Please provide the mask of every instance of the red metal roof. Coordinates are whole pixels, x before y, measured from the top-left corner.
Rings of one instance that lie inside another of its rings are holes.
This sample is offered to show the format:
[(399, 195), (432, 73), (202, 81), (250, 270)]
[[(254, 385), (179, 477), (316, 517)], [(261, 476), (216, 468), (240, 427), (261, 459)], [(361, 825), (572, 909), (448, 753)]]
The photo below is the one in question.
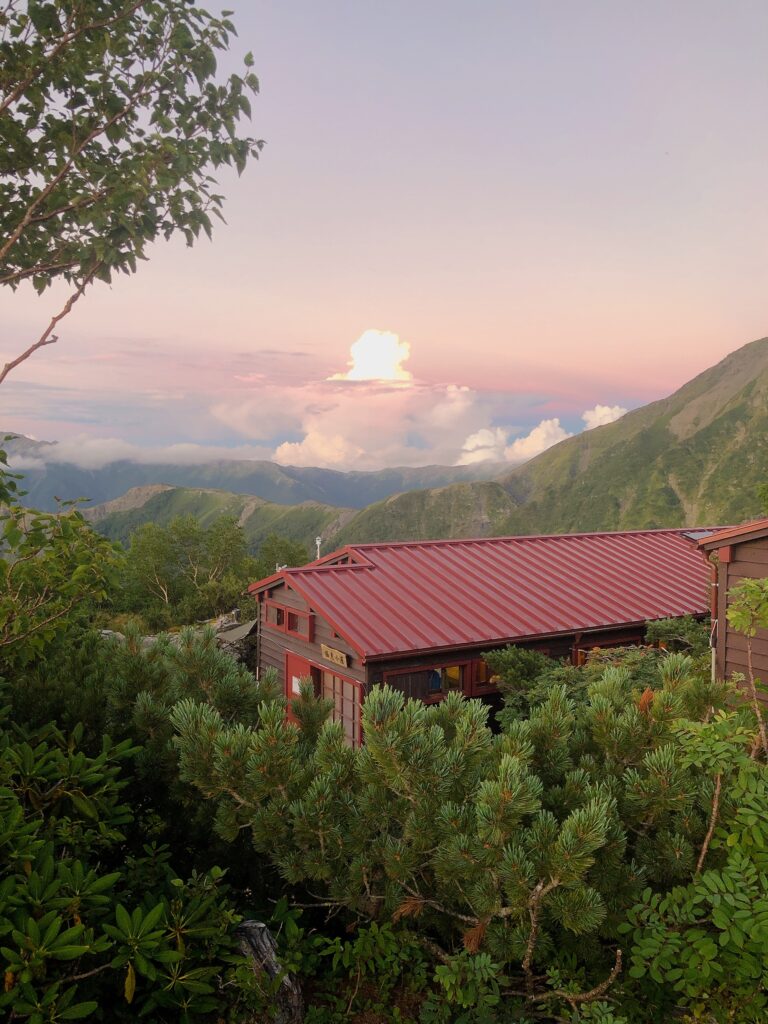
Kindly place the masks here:
[[(250, 587), (255, 592), (284, 582), (302, 596), (365, 658), (574, 632), (674, 616), (707, 613), (710, 571), (704, 557), (683, 529), (462, 540), (352, 545), (303, 568), (286, 570)], [(349, 564), (333, 564), (331, 560), (347, 556)]]

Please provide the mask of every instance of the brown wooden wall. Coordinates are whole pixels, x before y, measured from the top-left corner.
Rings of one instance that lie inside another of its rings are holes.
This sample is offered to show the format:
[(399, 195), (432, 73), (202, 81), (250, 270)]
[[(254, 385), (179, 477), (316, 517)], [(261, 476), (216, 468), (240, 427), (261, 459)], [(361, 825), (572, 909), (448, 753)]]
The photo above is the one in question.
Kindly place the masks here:
[[(746, 637), (731, 628), (727, 621), (726, 615), (729, 589), (744, 578), (768, 578), (768, 537), (730, 545), (730, 561), (722, 561), (723, 555), (727, 556), (725, 549), (720, 549), (721, 560), (718, 567), (718, 630), (716, 650), (716, 671), (719, 678), (728, 678), (735, 672), (747, 675)], [(756, 675), (768, 684), (768, 631), (762, 629), (752, 641), (754, 670)]]
[[(503, 646), (490, 642), (481, 646), (417, 655), (403, 656), (376, 660), (367, 664), (367, 688), (384, 681), (399, 689), (397, 675), (409, 669), (416, 671), (434, 667), (470, 663), (480, 659), (483, 652)], [(607, 629), (587, 633), (553, 637), (521, 642), (519, 646), (540, 651), (554, 659), (572, 658), (576, 662), (576, 650), (588, 651), (595, 647), (627, 646), (644, 642), (644, 628), (631, 627), (629, 628)], [(465, 670), (465, 694), (483, 697), (497, 692), (495, 687), (475, 685), (472, 670)]]
[[(340, 674), (365, 683), (365, 672), (359, 656), (343, 639), (337, 636), (327, 621), (318, 615), (314, 615), (314, 634), (312, 642), (281, 632), (266, 623), (266, 605), (262, 600), (259, 605), (259, 648), (258, 663), (260, 671), (271, 666), (276, 669), (281, 686), (285, 685), (285, 653), (289, 651), (327, 669), (333, 669)], [(269, 599), (287, 607), (307, 612), (309, 608), (303, 598), (285, 585), (279, 585), (272, 590)], [(321, 654), (321, 643), (347, 654), (348, 667), (342, 668), (324, 659)]]

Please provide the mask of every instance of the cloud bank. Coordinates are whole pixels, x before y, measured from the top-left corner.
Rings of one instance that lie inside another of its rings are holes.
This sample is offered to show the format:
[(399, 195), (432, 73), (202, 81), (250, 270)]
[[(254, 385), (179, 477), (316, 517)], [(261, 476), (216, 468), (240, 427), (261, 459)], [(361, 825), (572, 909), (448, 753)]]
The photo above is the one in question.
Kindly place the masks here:
[[(573, 405), (567, 422), (551, 412), (560, 411), (546, 395), (535, 405), (524, 395), (491, 391), (483, 392), (455, 383), (435, 383), (416, 380), (406, 365), (412, 349), (393, 332), (370, 329), (363, 332), (351, 346), (347, 370), (327, 376), (312, 370), (295, 376), (274, 372), (273, 363), (251, 362), (246, 353), (216, 372), (228, 371), (229, 385), (212, 387), (214, 399), (188, 395), (174, 404), (170, 425), (175, 433), (220, 443), (169, 443), (149, 447), (114, 436), (96, 437), (82, 433), (15, 458), (18, 469), (41, 468), (46, 462), (73, 463), (85, 469), (98, 469), (119, 459), (152, 464), (195, 464), (219, 460), (271, 460), (287, 465), (373, 470), (389, 466), (460, 465), (489, 461), (521, 464), (572, 435), (578, 424), (573, 422)], [(585, 430), (613, 422), (626, 411), (621, 405), (598, 404), (580, 414)], [(105, 396), (101, 408), (82, 411), (81, 423), (108, 421), (119, 429), (120, 402), (113, 406)], [(147, 400), (140, 406), (133, 400), (128, 410), (135, 421), (138, 409), (150, 424), (168, 403)], [(76, 391), (69, 401), (81, 401)]]
[[(462, 451), (456, 464), (461, 465), (487, 461), (504, 461), (517, 464), (530, 460), (554, 445), (572, 436), (562, 425), (558, 417), (543, 420), (523, 436), (512, 439), (509, 432), (501, 428), (484, 428), (468, 436), (462, 446)], [(581, 416), (587, 430), (614, 422), (626, 413), (627, 409), (617, 405), (612, 406), (597, 404), (594, 408), (584, 411)]]

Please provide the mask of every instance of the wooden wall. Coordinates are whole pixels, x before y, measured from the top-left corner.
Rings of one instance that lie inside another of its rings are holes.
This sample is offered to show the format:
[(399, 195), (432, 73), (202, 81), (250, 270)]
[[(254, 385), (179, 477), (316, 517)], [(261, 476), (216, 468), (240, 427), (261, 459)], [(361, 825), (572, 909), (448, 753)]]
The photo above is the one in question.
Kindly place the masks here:
[[(570, 659), (576, 663), (578, 650), (588, 651), (595, 647), (627, 646), (644, 643), (644, 627), (621, 627), (548, 638), (544, 637), (520, 643), (519, 646), (540, 651), (554, 659)], [(397, 689), (398, 685), (397, 674), (410, 669), (415, 670), (458, 664), (472, 663), (481, 658), (482, 653), (504, 645), (489, 643), (469, 649), (450, 650), (431, 653), (378, 659), (367, 664), (367, 678), (368, 688), (385, 680)], [(472, 670), (469, 666), (465, 671), (464, 695), (483, 697), (490, 696), (497, 692), (496, 687), (476, 685)]]
[[(284, 633), (266, 623), (266, 606), (263, 600), (259, 604), (260, 631), (258, 664), (260, 671), (268, 667), (276, 668), (281, 686), (285, 685), (285, 653), (289, 651), (327, 669), (335, 669), (339, 674), (361, 682), (365, 682), (365, 672), (359, 656), (343, 639), (337, 636), (327, 621), (318, 615), (314, 615), (314, 629), (312, 642)], [(282, 583), (271, 591), (270, 599), (284, 606), (306, 612), (310, 609), (303, 598)], [(320, 644), (345, 652), (349, 664), (344, 669), (322, 658)]]
[[(768, 537), (758, 538), (730, 545), (730, 561), (722, 561), (726, 549), (720, 548), (721, 559), (718, 568), (718, 632), (716, 650), (716, 671), (719, 678), (728, 678), (734, 671), (747, 675), (746, 637), (731, 628), (727, 621), (726, 613), (729, 589), (741, 580), (747, 578), (768, 578)], [(768, 683), (768, 631), (762, 629), (752, 641), (754, 672), (763, 682)]]

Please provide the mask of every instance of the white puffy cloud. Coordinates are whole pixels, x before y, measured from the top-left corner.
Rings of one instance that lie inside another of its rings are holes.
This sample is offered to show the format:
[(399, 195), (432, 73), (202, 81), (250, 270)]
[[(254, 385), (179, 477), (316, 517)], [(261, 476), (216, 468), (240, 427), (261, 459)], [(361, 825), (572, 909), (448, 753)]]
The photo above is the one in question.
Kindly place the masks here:
[(589, 430), (599, 426), (605, 425), (613, 422), (625, 415), (628, 410), (618, 405), (610, 406), (598, 404), (592, 409), (587, 410), (582, 414), (582, 418), (585, 423), (585, 430)]
[(501, 428), (483, 428), (471, 434), (465, 439), (457, 465), (463, 465), (485, 461), (506, 461), (518, 464), (529, 460), (555, 444), (572, 436), (561, 424), (559, 418), (544, 419), (527, 434), (510, 441), (509, 432)]
[(544, 419), (526, 435), (513, 441), (505, 448), (504, 455), (507, 461), (518, 463), (526, 461), (532, 458), (556, 444), (572, 435), (562, 427), (559, 418)]
[(399, 465), (452, 464), (467, 434), (477, 429), (488, 415), (477, 394), (470, 389), (451, 385), (430, 385), (414, 383), (407, 387), (381, 382), (340, 385), (334, 381), (303, 390), (304, 410), (299, 431), (301, 440), (281, 443), (274, 451), (273, 458), (282, 464), (331, 466), (341, 468), (372, 469)]
[(491, 428), (485, 427), (469, 435), (464, 442), (461, 454), (456, 465), (464, 465), (486, 461), (503, 461), (504, 453), (508, 440), (508, 432), (501, 428)]
[(281, 464), (298, 466), (349, 467), (356, 465), (365, 455), (365, 450), (340, 434), (327, 435), (318, 430), (310, 430), (300, 442), (285, 442), (278, 446), (272, 457)]
[(412, 374), (401, 365), (410, 357), (410, 345), (393, 332), (370, 329), (364, 332), (350, 347), (349, 369), (343, 373), (334, 374), (329, 380), (366, 381), (394, 381), (407, 382), (412, 380)]
[[(510, 440), (509, 431), (499, 427), (484, 427), (467, 436), (463, 443), (461, 452), (456, 464), (461, 465), (486, 461), (507, 461), (517, 464), (527, 461), (561, 441), (573, 436), (562, 425), (559, 418), (544, 419), (524, 436)], [(627, 410), (619, 405), (611, 406), (598, 404), (592, 409), (587, 410), (581, 415), (587, 430), (613, 422), (625, 414)]]
[(415, 466), (427, 463), (452, 464), (462, 447), (463, 439), (486, 423), (490, 408), (470, 387), (453, 384), (431, 384), (415, 381), (402, 364), (410, 355), (410, 346), (392, 333), (372, 330), (364, 332), (351, 347), (350, 369), (319, 381), (283, 386), (268, 383), (215, 404), (210, 411), (218, 420), (253, 441), (285, 437), (274, 446), (270, 457), (283, 464), (306, 466), (316, 465), (348, 469), (377, 469), (387, 466)]

